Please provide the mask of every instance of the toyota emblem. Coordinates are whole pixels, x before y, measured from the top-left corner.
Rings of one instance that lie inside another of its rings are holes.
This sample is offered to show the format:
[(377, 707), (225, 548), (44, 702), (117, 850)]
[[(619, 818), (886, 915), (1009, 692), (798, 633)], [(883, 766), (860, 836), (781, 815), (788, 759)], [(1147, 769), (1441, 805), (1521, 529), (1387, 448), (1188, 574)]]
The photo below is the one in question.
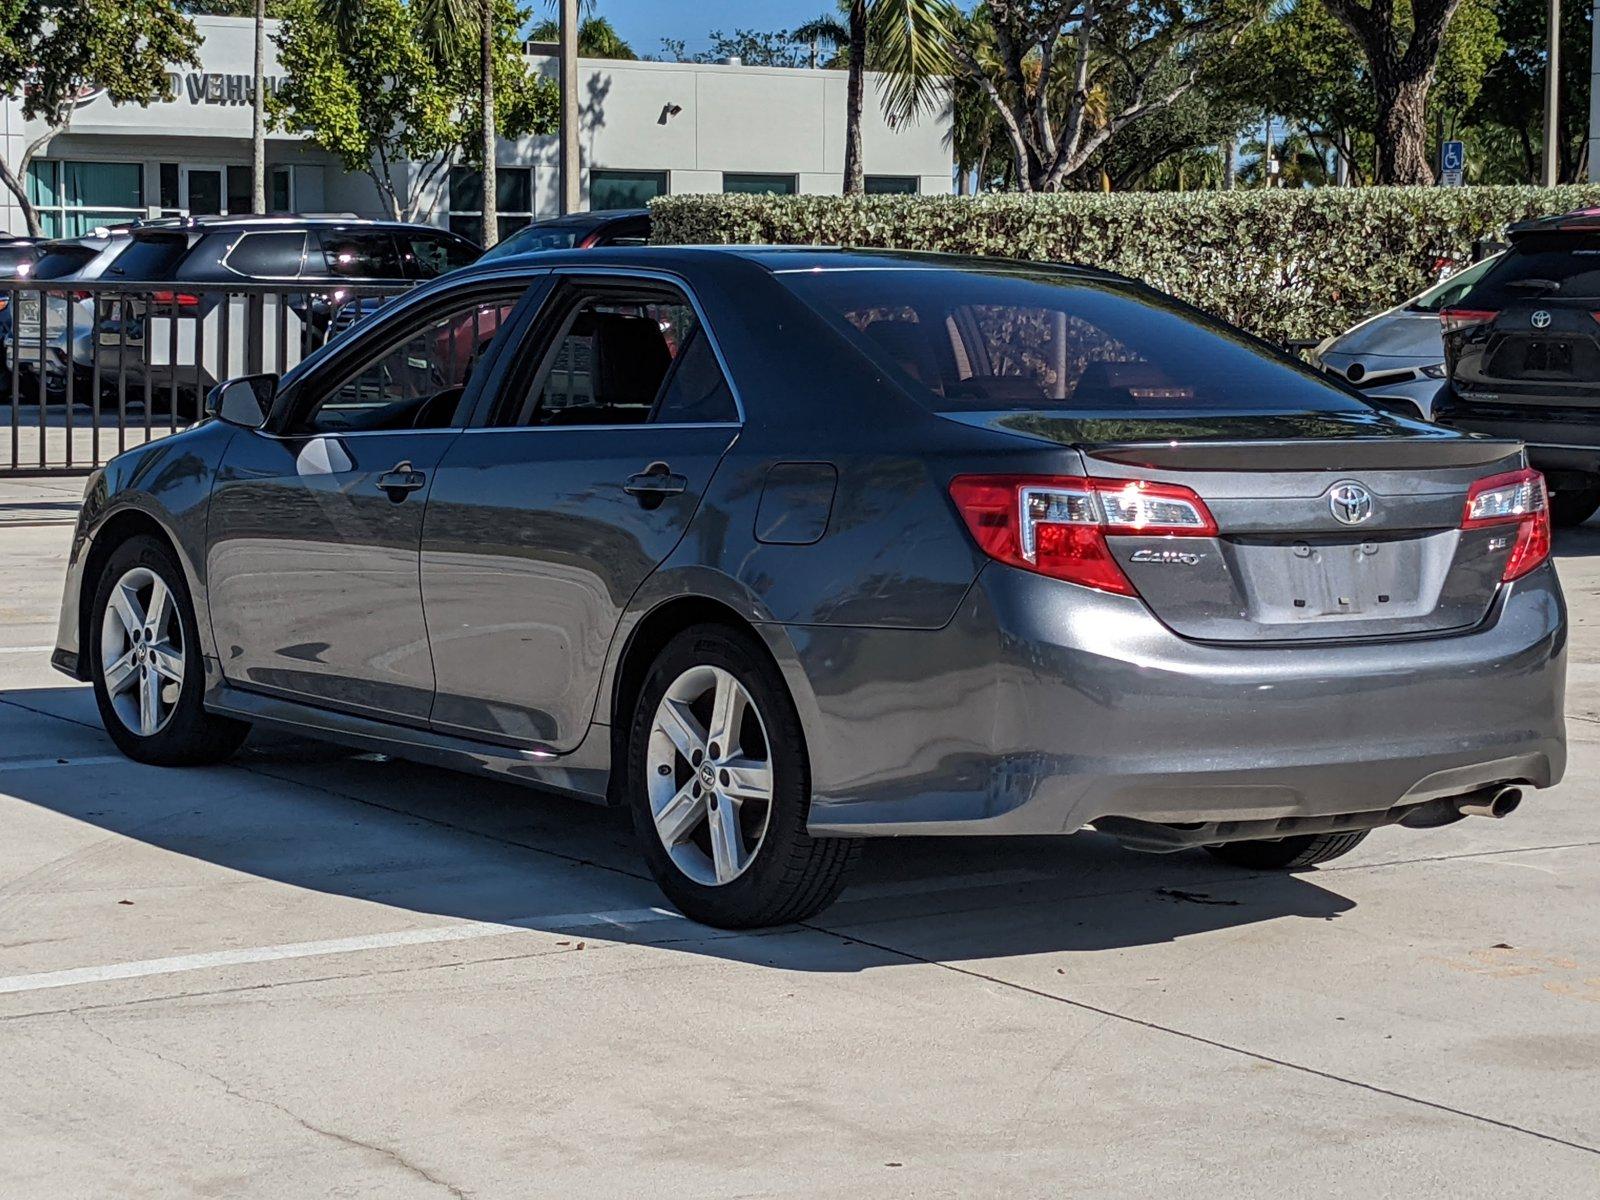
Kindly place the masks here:
[(1334, 485), (1329, 494), (1329, 504), (1332, 515), (1342, 524), (1353, 525), (1361, 524), (1371, 516), (1373, 509), (1372, 495), (1365, 487), (1355, 482), (1347, 481)]
[(1550, 312), (1546, 310), (1538, 310), (1533, 312), (1530, 319), (1531, 323), (1534, 328), (1543, 329), (1548, 327), (1551, 323), (1552, 318)]

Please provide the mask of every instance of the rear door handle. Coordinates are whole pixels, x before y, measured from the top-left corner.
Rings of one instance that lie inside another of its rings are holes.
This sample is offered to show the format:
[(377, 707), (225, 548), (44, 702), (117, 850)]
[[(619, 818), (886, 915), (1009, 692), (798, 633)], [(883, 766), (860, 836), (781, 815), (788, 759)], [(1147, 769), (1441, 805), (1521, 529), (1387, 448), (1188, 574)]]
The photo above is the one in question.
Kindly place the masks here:
[(387, 494), (390, 500), (396, 503), (403, 501), (409, 493), (421, 489), (426, 483), (426, 474), (414, 469), (409, 461), (403, 461), (389, 471), (377, 477), (376, 486)]
[(623, 487), (624, 491), (638, 499), (642, 506), (651, 507), (661, 504), (667, 497), (682, 494), (689, 484), (685, 476), (672, 473), (667, 463), (657, 462), (651, 464), (644, 472), (631, 475)]

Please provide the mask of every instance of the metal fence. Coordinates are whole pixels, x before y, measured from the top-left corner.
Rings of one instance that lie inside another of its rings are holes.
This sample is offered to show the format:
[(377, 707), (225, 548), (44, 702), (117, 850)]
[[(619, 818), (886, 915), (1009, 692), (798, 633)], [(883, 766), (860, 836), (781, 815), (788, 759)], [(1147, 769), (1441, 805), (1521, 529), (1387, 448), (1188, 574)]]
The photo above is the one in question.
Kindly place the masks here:
[(243, 282), (220, 288), (165, 282), (15, 282), (0, 288), (0, 416), (9, 426), (0, 445), (0, 477), (88, 472), (121, 451), (184, 428), (198, 417), (207, 391), (226, 377), (263, 372), (283, 373), (411, 284), (294, 287)]

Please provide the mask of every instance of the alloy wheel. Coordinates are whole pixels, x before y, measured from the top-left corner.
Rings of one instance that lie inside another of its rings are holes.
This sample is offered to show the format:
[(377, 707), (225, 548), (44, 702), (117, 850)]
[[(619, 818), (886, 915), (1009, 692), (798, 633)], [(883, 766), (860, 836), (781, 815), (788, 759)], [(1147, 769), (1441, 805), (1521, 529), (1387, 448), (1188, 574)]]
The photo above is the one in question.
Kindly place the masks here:
[(113, 588), (105, 606), (101, 631), (101, 671), (112, 709), (126, 728), (144, 738), (156, 734), (170, 721), (181, 692), (185, 661), (183, 628), (170, 587), (149, 567), (137, 566), (127, 571)]
[(647, 786), (654, 827), (675, 866), (689, 879), (706, 886), (725, 885), (742, 875), (755, 859), (765, 839), (771, 815), (773, 784), (771, 751), (764, 722), (751, 694), (729, 670), (704, 664), (684, 671), (667, 689), (654, 714), (646, 752)]

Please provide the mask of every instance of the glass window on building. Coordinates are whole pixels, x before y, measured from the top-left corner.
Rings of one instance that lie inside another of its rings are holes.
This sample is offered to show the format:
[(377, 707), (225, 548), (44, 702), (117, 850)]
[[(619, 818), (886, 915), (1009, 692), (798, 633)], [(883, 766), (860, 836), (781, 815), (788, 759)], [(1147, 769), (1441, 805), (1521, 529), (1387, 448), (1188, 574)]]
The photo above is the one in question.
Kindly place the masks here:
[[(498, 167), (496, 174), (497, 229), (501, 239), (534, 220), (532, 169), (517, 167)], [(449, 229), (477, 243), (482, 244), (481, 214), (483, 194), (482, 173), (472, 168), (457, 166), (451, 169), (449, 187)]]
[(919, 177), (913, 176), (869, 175), (864, 176), (864, 193), (870, 195), (916, 194), (919, 192)]
[(601, 169), (591, 169), (589, 180), (589, 209), (595, 211), (642, 208), (655, 196), (666, 194), (668, 190), (668, 177), (665, 171), (648, 171)]
[(180, 164), (173, 162), (164, 162), (159, 164), (159, 202), (163, 217), (181, 215)]
[(793, 175), (778, 174), (723, 173), (723, 193), (752, 194), (791, 195), (797, 193), (797, 178)]
[(122, 223), (144, 217), (143, 170), (141, 163), (90, 162), (69, 160), (36, 159), (30, 164), (28, 180), (29, 198), (38, 211), (42, 231), (49, 237), (79, 237), (100, 226)]
[(232, 214), (250, 214), (253, 210), (253, 188), (252, 167), (231, 165), (226, 168), (226, 212)]
[(272, 213), (289, 213), (294, 210), (293, 167), (288, 165), (281, 165), (270, 168), (268, 183), (268, 210)]

